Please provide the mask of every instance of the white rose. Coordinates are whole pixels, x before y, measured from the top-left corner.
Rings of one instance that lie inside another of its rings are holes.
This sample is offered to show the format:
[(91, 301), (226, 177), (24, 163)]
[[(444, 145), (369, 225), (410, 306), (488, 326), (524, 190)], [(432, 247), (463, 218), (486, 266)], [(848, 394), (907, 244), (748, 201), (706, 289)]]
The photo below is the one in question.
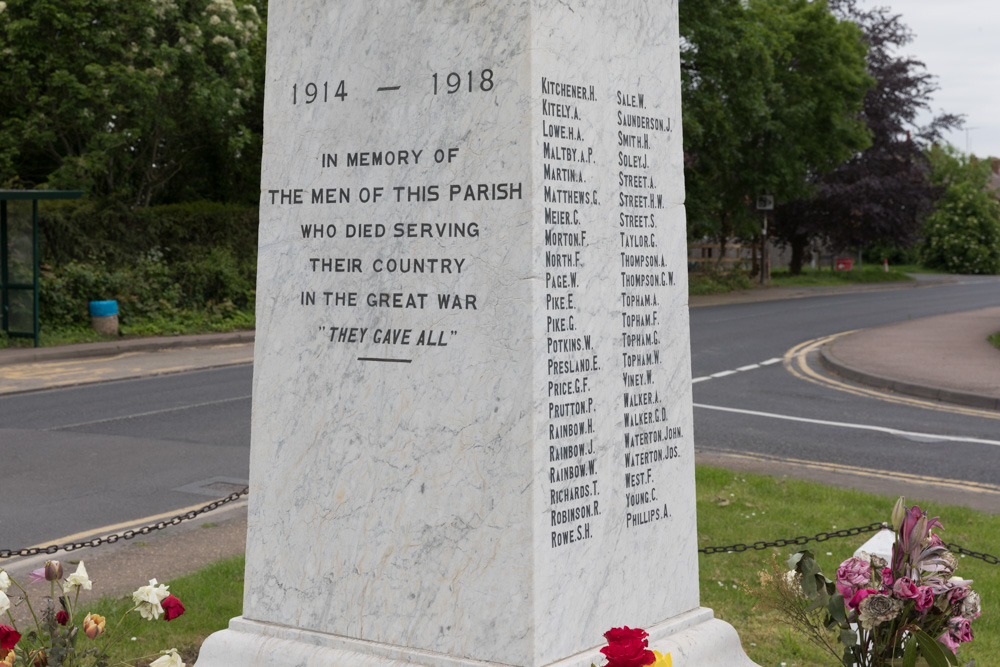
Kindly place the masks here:
[(77, 591), (82, 590), (92, 590), (92, 583), (85, 568), (83, 561), (81, 561), (78, 566), (76, 572), (68, 576), (63, 587), (65, 592), (70, 592), (75, 588)]
[(5, 592), (0, 592), (0, 614), (4, 614), (9, 610), (10, 606), (10, 602)]
[(8, 574), (4, 571), (0, 569), (0, 592), (5, 593), (9, 588), (11, 584), (11, 581)]
[(176, 650), (172, 648), (168, 651), (162, 651), (164, 655), (154, 661), (150, 665), (150, 667), (185, 667), (185, 664), (180, 657)]
[(149, 585), (140, 587), (133, 594), (133, 600), (136, 604), (136, 609), (143, 618), (149, 620), (156, 620), (163, 611), (161, 604), (162, 600), (169, 596), (168, 586), (162, 585), (157, 585), (156, 579), (151, 579)]

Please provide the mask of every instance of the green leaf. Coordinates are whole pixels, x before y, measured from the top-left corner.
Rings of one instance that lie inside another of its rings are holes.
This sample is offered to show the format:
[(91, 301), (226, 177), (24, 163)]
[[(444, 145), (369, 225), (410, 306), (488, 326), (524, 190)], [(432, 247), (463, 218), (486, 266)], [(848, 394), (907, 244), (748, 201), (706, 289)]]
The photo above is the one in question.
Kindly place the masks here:
[(857, 645), (857, 634), (854, 630), (848, 629), (842, 629), (839, 636), (839, 641), (849, 649), (850, 649)]
[(915, 667), (917, 655), (917, 647), (915, 637), (911, 636), (907, 642), (904, 650), (902, 667)]
[(812, 559), (814, 554), (807, 550), (803, 550), (793, 554), (788, 558), (787, 565), (790, 570), (797, 571), (799, 562), (805, 557)]
[(909, 630), (916, 640), (922, 656), (926, 659), (930, 667), (948, 667), (948, 664), (957, 665), (957, 658), (942, 644), (922, 630), (915, 628)]
[(847, 623), (847, 615), (845, 603), (843, 595), (838, 592), (832, 595), (831, 596), (828, 603), (828, 611), (833, 619), (840, 623)]

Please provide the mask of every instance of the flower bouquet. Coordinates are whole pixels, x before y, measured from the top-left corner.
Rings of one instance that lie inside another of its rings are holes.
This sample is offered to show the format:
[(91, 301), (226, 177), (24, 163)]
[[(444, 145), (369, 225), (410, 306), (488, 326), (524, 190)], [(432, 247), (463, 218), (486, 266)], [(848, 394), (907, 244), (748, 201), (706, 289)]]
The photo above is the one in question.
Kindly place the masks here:
[(604, 634), (609, 644), (600, 650), (609, 661), (602, 667), (672, 667), (672, 659), (669, 653), (665, 655), (648, 649), (648, 633), (642, 629), (625, 627), (619, 628), (613, 628)]
[[(6, 613), (11, 625), (0, 624), (0, 667), (107, 667), (112, 664), (109, 651), (113, 644), (131, 634), (123, 632), (123, 625), (128, 618), (134, 618), (133, 612), (147, 620), (157, 620), (160, 616), (169, 621), (183, 614), (185, 609), (180, 600), (169, 593), (167, 585), (158, 585), (154, 579), (131, 594), (134, 606), (109, 628), (104, 617), (93, 613), (81, 614), (77, 604), (81, 590), (92, 590), (92, 584), (83, 562), (63, 581), (63, 567), (59, 561), (52, 560), (30, 574), (30, 583), (49, 582), (49, 593), (38, 610), (33, 606), (27, 590), (0, 568), (0, 617)], [(184, 663), (175, 649), (170, 649), (151, 662), (149, 667), (184, 667)], [(18, 628), (11, 610), (12, 605), (24, 604), (31, 620), (23, 635)], [(14, 596), (12, 588), (21, 592)], [(16, 598), (13, 603), (8, 591)]]
[(901, 667), (958, 665), (957, 650), (961, 644), (972, 640), (971, 622), (980, 616), (980, 597), (971, 588), (972, 581), (954, 576), (957, 560), (932, 530), (943, 527), (936, 516), (931, 518), (917, 506), (906, 508), (901, 497), (892, 512), (892, 527), (896, 533), (890, 562), (865, 552), (842, 562), (832, 582), (823, 575), (811, 552), (801, 551), (788, 558), (789, 571), (782, 576), (761, 573), (761, 589), (754, 591), (762, 597), (762, 604), (780, 612), (806, 631), (812, 641), (834, 654), (845, 667)]

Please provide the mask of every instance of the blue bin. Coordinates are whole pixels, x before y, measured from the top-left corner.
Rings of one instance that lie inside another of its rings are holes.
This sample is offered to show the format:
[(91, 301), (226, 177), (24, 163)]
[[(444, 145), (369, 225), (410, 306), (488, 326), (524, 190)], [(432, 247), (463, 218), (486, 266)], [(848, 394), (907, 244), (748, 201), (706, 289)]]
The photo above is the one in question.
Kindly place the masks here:
[(106, 317), (114, 315), (118, 315), (118, 305), (116, 300), (108, 300), (104, 301), (93, 301), (89, 302), (89, 312), (91, 317)]
[(117, 335), (119, 323), (118, 320), (118, 305), (116, 300), (109, 300), (105, 301), (93, 301), (89, 302), (89, 310), (92, 328), (100, 333), (107, 335)]

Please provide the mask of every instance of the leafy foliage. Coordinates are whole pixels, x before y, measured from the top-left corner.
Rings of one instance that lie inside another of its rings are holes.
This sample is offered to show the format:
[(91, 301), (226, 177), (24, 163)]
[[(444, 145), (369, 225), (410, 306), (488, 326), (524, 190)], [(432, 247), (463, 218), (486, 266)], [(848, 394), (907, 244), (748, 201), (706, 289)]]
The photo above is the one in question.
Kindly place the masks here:
[(987, 188), (989, 169), (987, 165), (959, 155), (953, 150), (935, 148), (928, 154), (933, 167), (933, 181), (945, 188), (945, 193), (923, 226), (923, 238), (920, 248), (922, 259), (929, 266), (943, 268), (952, 273), (969, 274), (1000, 274), (1000, 203)]
[(858, 30), (851, 22), (837, 20), (829, 11), (826, 3), (801, 0), (682, 0), (679, 5), (684, 112), (687, 200), (692, 236), (753, 236), (760, 217), (750, 206), (759, 193), (770, 192), (785, 200), (805, 195), (809, 190), (809, 175), (827, 172), (868, 144), (865, 128), (858, 115), (865, 92), (872, 83), (865, 71), (865, 49)]
[[(240, 156), (259, 147), (259, 137), (247, 124), (247, 110), (255, 108), (257, 65), (262, 24), (255, 6), (230, 0), (8, 0), (0, 18), (0, 83), (6, 94), (0, 114), (0, 184), (84, 190), (100, 198), (115, 197), (131, 205), (147, 206), (162, 197), (173, 180), (175, 191), (189, 193), (208, 181), (235, 186), (248, 185), (237, 173), (244, 168)], [(219, 198), (219, 188), (201, 195)], [(249, 155), (253, 171), (260, 161)]]
[(257, 207), (204, 203), (184, 204), (134, 209), (121, 206), (99, 207), (87, 201), (62, 203), (40, 209), (41, 253), (43, 264), (40, 289), (40, 310), (43, 329), (71, 330), (89, 327), (87, 305), (90, 300), (118, 299), (121, 329), (125, 333), (178, 333), (188, 331), (251, 328), (255, 294)]
[(773, 238), (792, 247), (792, 269), (795, 274), (801, 271), (805, 248), (812, 238), (819, 237), (838, 250), (875, 244), (891, 247), (908, 247), (915, 241), (922, 221), (941, 192), (928, 179), (929, 166), (923, 152), (930, 142), (939, 140), (944, 129), (958, 127), (962, 118), (952, 115), (937, 116), (927, 127), (916, 127), (916, 116), (928, 107), (930, 96), (936, 88), (934, 77), (927, 73), (923, 62), (897, 54), (913, 37), (898, 14), (892, 14), (888, 8), (861, 9), (855, 0), (834, 0), (831, 4), (836, 14), (859, 25), (864, 32), (864, 41), (868, 48), (867, 67), (876, 84), (865, 96), (862, 118), (871, 135), (871, 147), (852, 156), (829, 174), (816, 174), (814, 192), (809, 196), (788, 201), (778, 208)]

